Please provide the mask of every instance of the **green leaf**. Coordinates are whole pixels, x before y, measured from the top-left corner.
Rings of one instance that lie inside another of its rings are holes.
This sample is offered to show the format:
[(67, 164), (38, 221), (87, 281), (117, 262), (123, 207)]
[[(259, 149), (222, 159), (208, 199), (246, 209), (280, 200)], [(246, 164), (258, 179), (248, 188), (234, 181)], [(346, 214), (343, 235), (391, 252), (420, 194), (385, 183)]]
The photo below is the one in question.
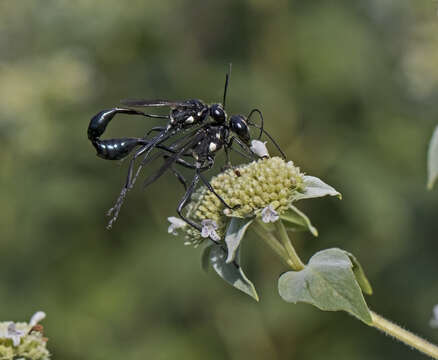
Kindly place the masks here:
[(344, 251), (345, 253), (349, 258), (353, 265), (352, 270), (358, 283), (362, 290), (365, 294), (372, 295), (373, 291), (370, 283), (369, 282), (361, 265), (357, 259), (354, 255), (346, 251)]
[(428, 181), (427, 186), (430, 191), (433, 187), (435, 182), (438, 177), (438, 125), (435, 129), (429, 144), (428, 153)]
[(306, 302), (326, 311), (337, 311), (341, 310), (346, 311), (355, 316), (367, 324), (371, 324), (372, 321), (370, 313), (359, 286), (352, 270), (353, 266), (348, 256), (343, 250), (334, 248), (318, 252), (311, 258), (307, 266), (302, 270), (298, 272), (290, 271), (285, 273), (280, 276), (278, 285), (280, 295), (285, 301), (294, 303), (301, 302)]
[(307, 231), (311, 232), (314, 236), (318, 236), (318, 232), (316, 228), (312, 225), (308, 217), (304, 213), (294, 206), (290, 204), (290, 209), (280, 215), (280, 219), (284, 221), (287, 230), (296, 231)]
[(233, 286), (238, 289), (252, 297), (257, 301), (259, 301), (259, 298), (255, 288), (251, 281), (246, 277), (243, 271), (240, 266), (239, 254), (237, 254), (236, 258), (232, 263), (227, 263), (226, 260), (227, 255), (225, 250), (222, 246), (214, 244), (216, 245), (212, 245), (210, 253), (210, 262), (217, 273), (220, 277)]
[(254, 219), (252, 218), (240, 218), (232, 217), (227, 228), (225, 238), (225, 242), (227, 246), (228, 254), (226, 261), (227, 263), (231, 263), (235, 259), (236, 253), (240, 245), (240, 243), (244, 236), (247, 229)]
[(304, 176), (304, 181), (305, 189), (303, 192), (299, 192), (294, 195), (292, 201), (295, 201), (303, 199), (314, 198), (328, 196), (336, 196), (341, 199), (342, 195), (332, 187), (316, 177), (310, 176)]
[(201, 266), (204, 271), (207, 272), (210, 264), (210, 254), (212, 246), (213, 245), (208, 245), (202, 250), (201, 261)]

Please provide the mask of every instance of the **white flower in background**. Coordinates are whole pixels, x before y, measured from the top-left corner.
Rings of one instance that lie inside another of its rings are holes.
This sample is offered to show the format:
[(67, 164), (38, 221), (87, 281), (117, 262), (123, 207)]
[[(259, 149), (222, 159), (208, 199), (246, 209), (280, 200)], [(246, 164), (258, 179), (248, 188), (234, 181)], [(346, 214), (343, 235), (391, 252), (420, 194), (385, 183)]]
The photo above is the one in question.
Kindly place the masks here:
[(46, 347), (47, 339), (43, 334), (43, 327), (38, 323), (45, 318), (45, 313), (41, 311), (37, 311), (32, 317), (28, 323), (24, 322), (11, 322), (13, 321), (0, 322), (0, 360), (16, 360), (20, 359), (33, 360), (48, 360), (50, 356), (49, 352)]
[(177, 230), (183, 228), (187, 225), (187, 223), (181, 219), (176, 217), (168, 217), (168, 222), (169, 220), (170, 224), (168, 228), (168, 233), (175, 235), (178, 235)]
[(269, 154), (266, 146), (266, 142), (264, 142), (257, 140), (252, 140), (250, 149), (253, 153), (262, 158), (265, 157), (269, 157)]
[(279, 219), (279, 215), (275, 210), (272, 205), (269, 205), (262, 210), (261, 215), (262, 220), (264, 223), (268, 223), (277, 221)]
[(206, 219), (201, 221), (202, 228), (201, 233), (201, 237), (206, 238), (210, 238), (214, 241), (219, 241), (220, 239), (219, 235), (216, 232), (218, 226), (216, 222), (210, 219)]
[(438, 328), (438, 304), (433, 307), (433, 316), (429, 323), (431, 327), (436, 328)]

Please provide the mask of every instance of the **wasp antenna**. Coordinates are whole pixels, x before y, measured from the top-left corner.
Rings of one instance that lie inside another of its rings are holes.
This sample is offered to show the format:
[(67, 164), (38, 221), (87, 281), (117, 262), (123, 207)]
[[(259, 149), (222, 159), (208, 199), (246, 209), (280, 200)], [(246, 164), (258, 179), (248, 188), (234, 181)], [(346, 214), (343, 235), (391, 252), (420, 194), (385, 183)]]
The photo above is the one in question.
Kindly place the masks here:
[(248, 125), (254, 125), (254, 124), (250, 122), (251, 117), (254, 113), (258, 113), (260, 117), (261, 121), (260, 131), (259, 135), (258, 140), (260, 140), (264, 130), (264, 121), (263, 116), (260, 110), (258, 109), (255, 109), (251, 110), (247, 118), (248, 122)]
[(224, 91), (223, 100), (222, 105), (223, 103), (223, 107), (225, 110), (226, 104), (226, 98), (229, 81), (229, 80), (231, 73), (232, 67), (232, 63), (229, 63), (229, 66), (228, 71), (226, 75)]

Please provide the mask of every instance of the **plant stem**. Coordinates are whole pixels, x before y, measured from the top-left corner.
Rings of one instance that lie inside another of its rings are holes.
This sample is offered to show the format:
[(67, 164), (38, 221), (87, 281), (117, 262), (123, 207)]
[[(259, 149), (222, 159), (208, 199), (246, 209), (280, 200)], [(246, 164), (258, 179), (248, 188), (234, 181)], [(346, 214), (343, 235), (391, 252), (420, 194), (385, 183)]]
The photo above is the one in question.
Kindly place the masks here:
[(438, 347), (435, 345), (408, 331), (393, 323), (389, 321), (372, 311), (370, 311), (372, 318), (372, 322), (371, 326), (375, 327), (380, 330), (389, 335), (427, 355), (428, 355), (434, 359), (438, 359)]
[(281, 242), (286, 250), (289, 259), (292, 263), (293, 265), (292, 266), (293, 270), (298, 271), (302, 270), (305, 266), (299, 257), (294, 248), (288, 235), (285, 227), (282, 221), (278, 219), (275, 223), (276, 228)]
[(272, 233), (271, 233), (264, 228), (259, 222), (259, 220), (255, 220), (253, 224), (253, 229), (274, 251), (288, 266), (293, 267), (293, 263), (289, 260), (288, 255), (285, 249), (279, 242)]
[[(265, 229), (263, 225), (259, 223), (259, 220), (256, 220), (253, 227), (257, 234), (265, 240), (268, 245), (295, 271), (303, 270), (305, 266), (294, 249), (285, 227), (281, 220), (276, 221), (274, 224), (278, 234), (279, 240), (270, 232)], [(438, 346), (437, 346), (406, 330), (370, 310), (372, 321), (371, 326), (376, 328), (415, 349), (433, 358), (438, 360)]]

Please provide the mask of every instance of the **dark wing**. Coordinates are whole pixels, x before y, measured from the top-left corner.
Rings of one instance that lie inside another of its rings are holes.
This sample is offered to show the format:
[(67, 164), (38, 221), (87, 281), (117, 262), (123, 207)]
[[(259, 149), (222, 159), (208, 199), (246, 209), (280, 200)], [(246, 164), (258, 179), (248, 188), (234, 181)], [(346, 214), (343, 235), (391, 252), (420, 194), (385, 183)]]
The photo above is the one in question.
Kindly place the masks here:
[(150, 176), (144, 181), (143, 186), (146, 187), (157, 180), (159, 178), (172, 166), (172, 164), (176, 162), (184, 153), (190, 149), (200, 141), (206, 135), (202, 132), (197, 132), (189, 141), (177, 148), (172, 149), (173, 154), (169, 155), (166, 159), (164, 164), (156, 172), (156, 173)]
[(154, 99), (150, 100), (142, 99), (135, 100), (137, 99), (123, 99), (125, 100), (121, 100), (121, 103), (128, 106), (139, 107), (169, 107), (186, 106), (190, 105), (186, 102), (182, 101), (172, 101), (160, 99)]

